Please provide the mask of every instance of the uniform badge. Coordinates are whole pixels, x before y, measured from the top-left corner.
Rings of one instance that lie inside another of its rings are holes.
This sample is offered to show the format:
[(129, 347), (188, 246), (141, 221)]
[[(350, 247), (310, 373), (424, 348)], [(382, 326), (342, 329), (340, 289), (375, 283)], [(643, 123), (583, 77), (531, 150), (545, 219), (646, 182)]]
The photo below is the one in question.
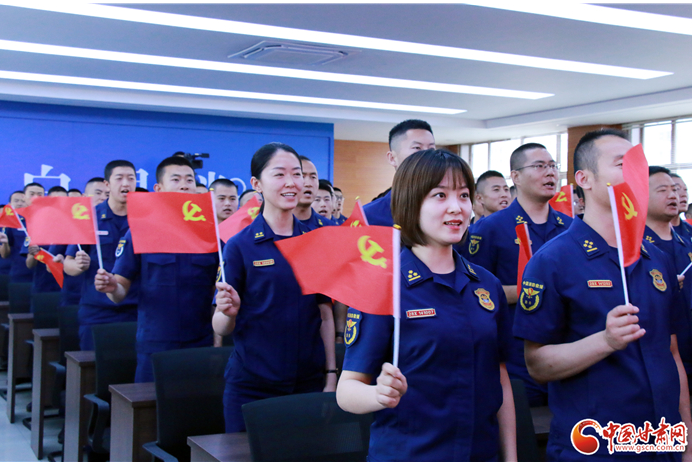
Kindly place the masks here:
[(587, 253), (598, 250), (598, 248), (596, 247), (594, 247), (593, 242), (587, 239), (586, 241), (585, 239), (583, 246), (587, 252)]
[(688, 258), (689, 256), (691, 263), (692, 261), (692, 252), (689, 252), (688, 254)]
[(408, 282), (411, 282), (420, 278), (421, 277), (420, 274), (412, 270), (409, 270), (407, 274), (407, 278)]
[(662, 292), (663, 292), (667, 289), (667, 285), (663, 278), (663, 277), (662, 273), (658, 270), (655, 269), (649, 272), (653, 279), (653, 284), (655, 288)]
[(523, 309), (528, 312), (532, 312), (536, 310), (540, 307), (543, 298), (544, 284), (535, 280), (525, 279), (522, 283), (522, 290), (519, 301)]
[(589, 288), (612, 288), (613, 284), (611, 280), (589, 280), (588, 279), (587, 284)]
[(322, 221), (320, 220), (322, 219), (318, 219), (318, 223), (320, 227), (324, 226)]
[(216, 281), (217, 283), (221, 281), (221, 265), (219, 265), (217, 271)]
[(564, 223), (562, 219), (560, 218), (562, 217), (556, 216), (556, 220), (559, 225), (564, 226)]
[(122, 255), (124, 248), (125, 245), (127, 241), (125, 239), (121, 239), (118, 244), (115, 254), (116, 257), (120, 257)]
[(28, 247), (30, 244), (30, 237), (28, 236), (26, 236), (24, 242), (24, 246)]
[(491, 300), (489, 292), (482, 288), (477, 289), (473, 293), (479, 298), (479, 304), (484, 308), (492, 312), (495, 308), (494, 302)]
[(253, 261), (253, 266), (258, 267), (271, 266), (275, 264), (275, 263), (274, 259), (266, 259), (264, 260), (259, 260)]
[(524, 218), (520, 215), (517, 215), (516, 218), (516, 223), (519, 224), (527, 223)]
[(422, 309), (408, 310), (406, 312), (406, 316), (408, 319), (417, 318), (436, 317), (436, 310), (433, 308), (426, 308)]
[(344, 336), (344, 342), (347, 346), (351, 346), (356, 340), (358, 336), (360, 328), (360, 324), (362, 317), (362, 313), (350, 307), (347, 314), (346, 329)]
[(255, 235), (255, 239), (258, 239), (264, 237), (264, 236), (263, 232), (257, 232)]
[(655, 243), (655, 240), (650, 236), (646, 236), (646, 240), (651, 243)]
[(473, 235), (471, 235), (470, 238), (469, 249), (469, 253), (472, 255), (477, 253), (479, 249), (479, 245), (482, 238), (481, 236)]

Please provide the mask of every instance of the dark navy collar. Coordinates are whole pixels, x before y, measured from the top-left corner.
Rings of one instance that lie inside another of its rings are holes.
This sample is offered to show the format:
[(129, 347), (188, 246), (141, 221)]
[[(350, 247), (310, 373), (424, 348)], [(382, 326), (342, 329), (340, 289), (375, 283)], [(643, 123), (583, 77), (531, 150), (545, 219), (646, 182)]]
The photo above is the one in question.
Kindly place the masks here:
[[(251, 235), (255, 243), (260, 243), (269, 240), (274, 240), (275, 234), (264, 218), (262, 214), (259, 214), (248, 227), (250, 228)], [(310, 230), (293, 215), (293, 232), (292, 237), (300, 236)]]
[[(414, 254), (410, 248), (404, 247), (401, 253), (401, 272), (405, 279), (407, 287), (412, 287), (421, 283), (432, 278), (435, 282), (445, 285), (449, 285), (440, 276), (435, 274)], [(468, 262), (455, 251), (453, 251), (456, 277), (453, 289), (459, 292), (463, 289), (470, 280), (475, 281), (479, 281), (480, 279)]]
[(112, 220), (116, 216), (113, 212), (108, 203), (107, 199), (100, 204), (96, 206), (96, 210), (97, 216), (98, 221), (103, 221)]
[[(516, 224), (526, 223), (530, 225), (536, 225), (520, 204), (517, 198), (504, 210), (508, 210), (512, 216)], [(553, 226), (551, 227), (566, 227), (566, 224), (559, 213), (549, 206), (549, 212), (547, 222)]]
[[(645, 228), (644, 239), (649, 242), (655, 245), (655, 244), (660, 241), (667, 242), (671, 242), (660, 238), (648, 225)], [(671, 227), (672, 241), (676, 244), (681, 244), (686, 246), (686, 241), (675, 231), (674, 227)]]
[[(605, 240), (592, 228), (579, 217), (575, 217), (570, 227), (569, 232), (571, 236), (580, 247), (588, 259), (591, 259), (601, 255), (610, 253), (611, 248)], [(641, 255), (649, 260), (649, 253), (644, 244), (642, 242), (641, 249)]]

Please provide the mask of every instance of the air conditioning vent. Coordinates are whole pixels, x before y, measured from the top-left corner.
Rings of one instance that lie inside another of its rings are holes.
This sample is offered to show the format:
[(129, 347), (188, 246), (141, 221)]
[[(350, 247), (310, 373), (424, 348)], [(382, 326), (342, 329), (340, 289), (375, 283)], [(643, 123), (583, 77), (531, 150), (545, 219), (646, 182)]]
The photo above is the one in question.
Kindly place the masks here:
[(238, 59), (240, 58), (260, 63), (269, 64), (277, 64), (289, 66), (323, 65), (344, 58), (349, 55), (351, 51), (347, 52), (340, 50), (331, 48), (298, 44), (263, 41), (254, 46), (234, 54), (228, 56), (232, 59)]

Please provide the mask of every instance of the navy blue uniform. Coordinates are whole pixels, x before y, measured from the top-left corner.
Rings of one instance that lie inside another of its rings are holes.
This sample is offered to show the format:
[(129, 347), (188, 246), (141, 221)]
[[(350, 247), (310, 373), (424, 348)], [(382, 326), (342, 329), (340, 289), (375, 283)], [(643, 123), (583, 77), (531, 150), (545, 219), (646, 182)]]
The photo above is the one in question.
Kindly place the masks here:
[(685, 239), (687, 243), (692, 243), (692, 225), (682, 218), (679, 225), (673, 227), (675, 232), (679, 235), (684, 239)]
[[(91, 260), (89, 268), (83, 273), (83, 280), (79, 305), (80, 341), (81, 350), (93, 350), (93, 339), (91, 331), (91, 325), (119, 322), (133, 322), (137, 320), (137, 305), (139, 285), (134, 281), (127, 297), (120, 304), (115, 304), (103, 293), (96, 291), (94, 281), (99, 265), (96, 245), (83, 245), (82, 250), (88, 254)], [(113, 270), (117, 255), (122, 252), (124, 242), (121, 242), (129, 228), (126, 216), (119, 216), (114, 214), (108, 204), (107, 200), (96, 206), (96, 212), (103, 263), (104, 269), (109, 272)], [(66, 256), (74, 257), (79, 250), (77, 245), (69, 245), (66, 251)]]
[(311, 215), (309, 219), (305, 220), (300, 220), (301, 223), (308, 227), (310, 231), (326, 226), (336, 226), (336, 223), (328, 219), (323, 217), (319, 214), (313, 209), (311, 207)]
[(156, 352), (185, 348), (213, 346), (213, 335), (211, 323), (212, 314), (212, 304), (219, 263), (218, 253), (194, 254), (134, 254), (130, 230), (123, 239), (122, 251), (118, 257), (112, 272), (140, 285), (138, 302), (137, 361), (136, 382), (153, 382), (153, 371), (150, 356)]
[[(508, 207), (478, 221), (472, 227), (462, 253), (468, 260), (485, 268), (497, 277), (503, 285), (517, 285), (519, 247), (515, 229), (516, 225), (523, 223), (528, 224), (532, 250), (534, 254), (548, 241), (568, 229), (573, 219), (550, 208), (547, 222), (539, 225), (535, 224), (521, 206), (518, 200), (514, 200)], [(531, 407), (545, 405), (547, 388), (536, 383), (529, 375), (525, 365), (523, 341), (513, 338), (513, 345), (507, 363), (510, 378), (523, 379)], [(516, 304), (509, 305), (511, 319), (513, 323)]]
[(363, 206), (363, 210), (368, 220), (368, 225), (390, 226), (390, 227), (394, 225), (391, 208), (391, 188), (384, 196), (369, 203)]
[[(11, 270), (12, 262), (11, 258), (7, 257), (9, 258), (0, 258), (0, 274), (5, 275), (9, 275)], [(0, 232), (6, 233), (6, 230), (3, 226), (0, 230)]]
[[(33, 269), (32, 292), (33, 293), (59, 292), (61, 289), (54, 277), (51, 273), (46, 270), (46, 265), (37, 261), (35, 266)], [(26, 266), (26, 261), (28, 254), (29, 243), (25, 240), (20, 251), (20, 255), (23, 257)], [(32, 304), (32, 313), (33, 311), (33, 302)]]
[[(645, 240), (640, 259), (626, 269), (630, 302), (639, 308), (639, 325), (646, 330), (644, 336), (574, 376), (549, 383), (549, 401), (553, 415), (548, 446), (548, 460), (572, 461), (579, 460), (611, 461), (615, 456), (608, 455), (607, 442), (601, 439), (598, 453), (584, 457), (574, 449), (570, 436), (574, 425), (584, 419), (595, 419), (603, 428), (611, 421), (618, 424), (630, 423), (641, 428), (647, 420), (655, 429), (662, 416), (672, 425), (682, 421), (678, 410), (680, 392), (678, 371), (669, 347), (674, 326), (684, 314), (673, 300), (678, 286), (675, 273), (664, 255), (655, 247)], [(610, 247), (602, 237), (580, 219), (575, 219), (569, 230), (541, 248), (532, 258), (525, 269), (520, 300), (514, 325), (514, 335), (541, 344), (560, 344), (574, 342), (605, 329), (607, 315), (614, 307), (624, 304), (623, 287), (616, 249)], [(679, 460), (680, 454), (621, 454), (622, 459), (651, 461)], [(567, 268), (579, 268), (573, 272)]]
[[(26, 258), (21, 255), (21, 250), (25, 243), (29, 243), (29, 239), (26, 234), (22, 229), (4, 228), (4, 231), (8, 238), (8, 243), (10, 246), (11, 252), (7, 259), (11, 260), (10, 274), (10, 282), (22, 283), (23, 282), (33, 282), (33, 277), (34, 269), (27, 268), (26, 263)], [(20, 219), (25, 226), (25, 219), (19, 215)]]
[[(291, 394), (322, 391), (324, 384), (325, 350), (320, 334), (321, 316), (318, 303), (323, 301), (319, 295), (303, 295), (291, 268), (274, 243), (285, 237), (276, 235), (260, 214), (251, 224), (228, 241), (224, 249), (224, 269), (227, 283), (236, 289), (241, 299), (241, 305), (236, 319), (233, 334), (235, 349), (229, 361), (225, 375), (224, 412), (227, 432), (237, 432), (245, 429), (241, 408), (243, 404), (260, 399)], [(293, 224), (293, 236), (298, 236), (310, 230), (294, 217)]]
[[(408, 389), (396, 408), (377, 411), (371, 430), (369, 461), (498, 461), (500, 440), (497, 413), (503, 401), (499, 364), (506, 360), (509, 348), (510, 328), (507, 303), (499, 280), (481, 267), (468, 263), (455, 252), (455, 271), (446, 275), (435, 274), (406, 247), (401, 253), (401, 321), (399, 366), (408, 383)], [(345, 370), (369, 374), (375, 379), (380, 373), (383, 362), (392, 362), (393, 317), (365, 314), (351, 308), (347, 315)]]
[[(60, 306), (64, 306), (79, 305), (81, 297), (82, 286), (84, 282), (85, 274), (83, 273), (78, 276), (71, 276), (65, 273), (63, 274), (63, 286), (61, 290), (61, 301)], [(67, 251), (67, 245), (51, 245), (48, 250), (53, 256), (60, 255), (65, 256)]]
[(347, 217), (342, 214), (339, 218), (332, 218), (332, 220), (337, 226), (341, 225), (348, 220), (348, 217)]
[[(683, 287), (676, 298), (676, 302), (680, 304), (681, 308), (685, 315), (677, 325), (675, 331), (678, 341), (678, 346), (682, 360), (688, 375), (692, 374), (692, 313), (690, 310), (692, 307), (692, 271), (688, 270), (686, 274), (687, 278), (683, 283)], [(681, 274), (692, 261), (692, 242), (688, 241), (684, 239), (674, 231), (671, 240), (666, 241), (662, 239), (652, 230), (647, 226), (645, 229), (644, 239), (654, 245), (666, 254), (672, 267), (677, 274)]]

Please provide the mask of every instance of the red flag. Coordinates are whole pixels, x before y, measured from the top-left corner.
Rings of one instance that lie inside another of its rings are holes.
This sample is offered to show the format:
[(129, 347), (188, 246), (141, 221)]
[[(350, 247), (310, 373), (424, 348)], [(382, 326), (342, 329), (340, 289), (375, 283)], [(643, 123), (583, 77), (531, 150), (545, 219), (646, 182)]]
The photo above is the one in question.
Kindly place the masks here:
[(363, 211), (361, 203), (359, 199), (357, 199), (352, 212), (348, 219), (340, 226), (351, 227), (368, 226), (367, 218)]
[(643, 222), (645, 222), (648, 209), (649, 197), (649, 184), (648, 163), (640, 143), (630, 149), (623, 158), (623, 178), (625, 182), (629, 184), (632, 192), (638, 203), (643, 209)]
[(250, 224), (258, 216), (261, 205), (261, 203), (255, 194), (248, 202), (231, 216), (219, 224), (219, 233), (221, 240), (225, 243), (232, 237)]
[(629, 266), (638, 260), (640, 256), (642, 241), (645, 229), (648, 204), (642, 206), (639, 204), (637, 196), (627, 182), (609, 187), (609, 191), (611, 204), (611, 208), (617, 212), (613, 214), (617, 234), (619, 229), (620, 244), (622, 248), (623, 263), (625, 267)]
[(70, 244), (97, 244), (97, 238), (95, 230), (95, 217), (91, 197), (35, 197), (31, 206), (22, 209), (22, 214), (26, 221), (27, 234), (31, 237), (31, 245)]
[(216, 220), (214, 212), (211, 193), (195, 194), (175, 192), (141, 193), (128, 193), (128, 221), (133, 243), (134, 253), (210, 253), (218, 251), (218, 241), (216, 231)]
[(515, 229), (519, 246), (518, 270), (517, 275), (517, 296), (520, 296), (522, 288), (522, 280), (525, 267), (532, 256), (532, 250), (528, 227), (527, 223), (523, 223), (516, 226)]
[(688, 218), (685, 220), (688, 224), (692, 225), (692, 219)]
[(560, 188), (560, 189), (556, 194), (549, 202), (550, 206), (555, 210), (565, 214), (571, 217), (574, 217), (573, 200), (573, 189), (572, 184), (568, 184)]
[[(396, 291), (394, 278), (401, 278), (398, 272), (399, 262), (398, 241), (400, 232), (394, 228), (379, 226), (370, 226), (366, 228), (337, 226), (320, 228), (300, 236), (275, 242), (277, 246), (291, 266), (304, 294), (321, 293), (366, 313), (382, 315), (398, 315), (398, 307), (395, 303), (394, 295)], [(328, 261), (330, 265), (319, 265), (318, 261)]]
[(4, 206), (0, 212), (0, 227), (12, 228), (17, 229), (22, 229), (23, 226), (15, 210), (11, 205), (8, 204)]
[(44, 249), (40, 249), (40, 251), (33, 257), (38, 261), (46, 264), (51, 273), (60, 287), (61, 289), (63, 286), (64, 277), (63, 270), (63, 263), (53, 261), (53, 255)]

